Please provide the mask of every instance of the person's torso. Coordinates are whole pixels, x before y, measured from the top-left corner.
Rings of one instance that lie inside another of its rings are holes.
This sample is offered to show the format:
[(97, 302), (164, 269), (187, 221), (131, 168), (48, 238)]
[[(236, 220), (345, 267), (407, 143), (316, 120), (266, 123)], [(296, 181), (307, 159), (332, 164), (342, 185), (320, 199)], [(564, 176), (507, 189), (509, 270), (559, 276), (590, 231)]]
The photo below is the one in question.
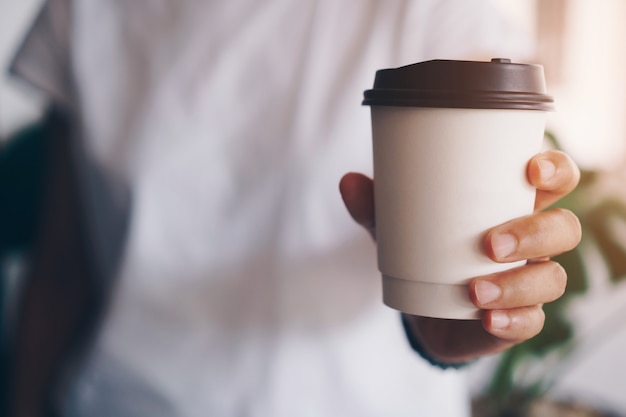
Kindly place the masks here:
[(336, 188), (342, 173), (353, 170), (371, 173), (369, 109), (360, 106), (363, 90), (370, 86), (376, 69), (430, 59), (420, 38), (405, 39), (420, 30), (406, 26), (427, 27), (426, 12), (406, 1), (197, 1), (142, 0), (129, 3), (97, 1), (75, 2), (73, 59), (88, 137), (87, 149), (99, 163), (129, 184), (133, 195), (132, 224), (112, 306), (95, 349), (74, 389), (68, 413), (78, 415), (159, 415), (199, 416), (386, 415), (466, 415), (467, 403), (459, 374), (435, 370), (418, 358), (405, 341), (398, 313), (382, 306), (374, 243), (348, 216)]

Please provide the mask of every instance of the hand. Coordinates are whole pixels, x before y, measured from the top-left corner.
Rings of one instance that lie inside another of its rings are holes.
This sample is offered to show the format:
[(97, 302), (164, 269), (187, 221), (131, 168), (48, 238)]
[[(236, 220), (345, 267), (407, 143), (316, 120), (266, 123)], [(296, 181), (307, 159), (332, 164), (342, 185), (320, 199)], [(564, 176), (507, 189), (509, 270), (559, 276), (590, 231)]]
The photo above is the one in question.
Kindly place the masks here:
[[(563, 268), (548, 258), (572, 249), (579, 243), (581, 236), (580, 223), (574, 214), (564, 209), (543, 210), (573, 190), (577, 185), (580, 175), (578, 168), (566, 154), (558, 151), (547, 151), (532, 157), (527, 170), (528, 180), (537, 190), (534, 214), (516, 219), (491, 229), (484, 238), (484, 248), (486, 255), (496, 262), (510, 262), (529, 259), (526, 265), (510, 270), (476, 278), (470, 283), (469, 296), (475, 305), (483, 310), (482, 321), (447, 320), (405, 315), (412, 331), (432, 357), (443, 362), (456, 363), (499, 352), (538, 334), (543, 327), (545, 318), (542, 308), (544, 303), (556, 300), (564, 293), (567, 279)], [(347, 209), (355, 221), (363, 226), (375, 237), (375, 230), (372, 180), (362, 174), (348, 173), (340, 180), (340, 191)]]

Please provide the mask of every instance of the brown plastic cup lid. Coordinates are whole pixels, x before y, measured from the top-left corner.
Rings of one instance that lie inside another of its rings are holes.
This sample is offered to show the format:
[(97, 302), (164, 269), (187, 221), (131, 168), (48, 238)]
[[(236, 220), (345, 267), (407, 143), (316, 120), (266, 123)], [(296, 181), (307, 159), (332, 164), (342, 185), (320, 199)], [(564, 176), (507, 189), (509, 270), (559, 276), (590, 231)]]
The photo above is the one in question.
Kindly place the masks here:
[(546, 89), (543, 69), (541, 65), (513, 63), (508, 59), (494, 58), (489, 62), (442, 60), (432, 60), (392, 69), (377, 70), (373, 89), (365, 91), (363, 104), (371, 106), (394, 106), (448, 108), (512, 109), (554, 111), (554, 99), (546, 93)]

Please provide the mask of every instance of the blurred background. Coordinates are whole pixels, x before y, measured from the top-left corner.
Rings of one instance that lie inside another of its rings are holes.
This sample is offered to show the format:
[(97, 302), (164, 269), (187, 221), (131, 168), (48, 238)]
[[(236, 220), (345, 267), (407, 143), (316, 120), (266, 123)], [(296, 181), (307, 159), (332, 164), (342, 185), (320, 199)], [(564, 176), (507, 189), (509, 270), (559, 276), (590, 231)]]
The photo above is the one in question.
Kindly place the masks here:
[[(568, 273), (577, 280), (572, 291), (555, 312), (566, 325), (547, 328), (546, 333), (556, 335), (559, 329), (567, 329), (558, 340), (543, 340), (550, 348), (532, 346), (506, 361), (499, 357), (483, 361), (470, 369), (469, 374), (476, 398), (482, 397), (487, 390), (494, 390), (492, 383), (497, 372), (506, 377), (497, 381), (500, 396), (519, 390), (529, 397), (544, 395), (571, 403), (582, 403), (619, 415), (626, 415), (626, 400), (621, 379), (626, 373), (626, 286), (622, 279), (626, 273), (626, 177), (623, 160), (626, 155), (626, 56), (623, 45), (626, 35), (626, 3), (622, 0), (493, 0), (510, 19), (536, 41), (535, 62), (544, 65), (549, 92), (555, 97), (557, 112), (549, 116), (548, 129), (558, 142), (547, 142), (546, 146), (559, 146), (569, 153), (584, 171), (583, 183), (575, 195), (563, 204), (577, 213), (583, 221), (584, 239), (575, 256), (567, 258)], [(0, 139), (39, 116), (42, 109), (40, 100), (10, 79), (4, 70), (42, 0), (0, 0), (0, 98)]]

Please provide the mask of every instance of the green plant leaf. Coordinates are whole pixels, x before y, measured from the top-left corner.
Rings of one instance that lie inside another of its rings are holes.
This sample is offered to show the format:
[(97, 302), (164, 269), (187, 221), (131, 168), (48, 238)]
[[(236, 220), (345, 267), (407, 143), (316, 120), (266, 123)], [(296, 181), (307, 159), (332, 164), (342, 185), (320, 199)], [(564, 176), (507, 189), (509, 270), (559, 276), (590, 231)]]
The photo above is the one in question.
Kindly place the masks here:
[(610, 271), (610, 277), (613, 282), (617, 282), (623, 280), (626, 276), (626, 205), (621, 201), (617, 199), (608, 199), (592, 210), (584, 217), (584, 221), (588, 226), (590, 232), (597, 243)]

